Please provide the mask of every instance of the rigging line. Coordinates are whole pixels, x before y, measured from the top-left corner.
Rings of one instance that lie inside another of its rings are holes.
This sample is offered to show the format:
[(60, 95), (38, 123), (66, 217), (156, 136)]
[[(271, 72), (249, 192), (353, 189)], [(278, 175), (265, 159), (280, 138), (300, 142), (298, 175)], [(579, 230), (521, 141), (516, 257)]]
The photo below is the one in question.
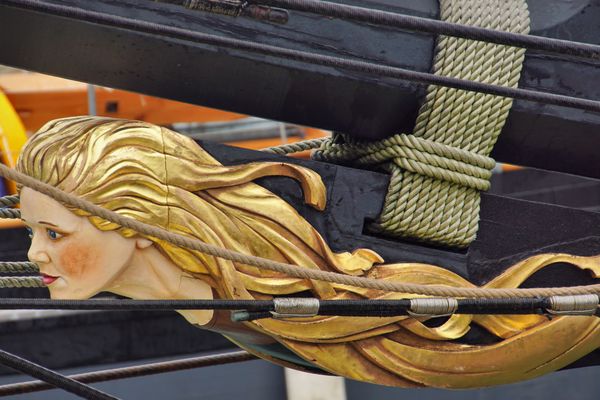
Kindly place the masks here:
[(15, 195), (7, 195), (9, 196), (4, 196), (0, 197), (0, 207), (12, 207), (19, 204), (20, 200), (19, 201), (19, 196)]
[[(331, 316), (399, 316), (408, 314), (414, 301), (427, 301), (416, 299), (371, 299), (349, 300), (323, 300), (311, 298), (277, 297), (272, 300), (245, 300), (211, 299), (187, 300), (133, 300), (113, 299), (67, 300), (37, 299), (5, 298), (0, 299), (0, 310), (34, 309), (41, 310), (97, 310), (124, 311), (203, 310), (225, 310), (246, 312), (275, 312), (283, 304), (293, 303), (301, 307), (307, 302), (314, 306), (314, 315)], [(459, 314), (482, 314), (491, 315), (514, 314), (543, 314), (552, 309), (552, 297), (524, 297), (473, 299), (449, 298), (428, 298), (430, 299), (456, 301), (457, 308), (452, 312)], [(559, 301), (561, 297), (568, 300), (579, 301), (587, 296), (555, 296)], [(591, 300), (596, 310), (598, 306), (598, 297), (591, 294)]]
[(215, 46), (258, 53), (264, 55), (279, 57), (306, 63), (349, 70), (378, 76), (382, 76), (424, 84), (429, 84), (536, 102), (591, 111), (600, 112), (600, 101), (579, 98), (575, 97), (524, 89), (501, 86), (437, 75), (425, 72), (415, 71), (363, 61), (336, 57), (290, 49), (237, 39), (230, 38), (188, 30), (167, 25), (154, 23), (67, 6), (51, 4), (36, 0), (4, 0), (4, 4), (14, 7), (40, 11), (64, 17), (80, 19), (90, 22), (152, 34), (160, 35)]
[(132, 300), (110, 299), (76, 300), (60, 300), (42, 299), (0, 298), (0, 309), (52, 309), (75, 310), (118, 310), (122, 311), (141, 310), (151, 311), (168, 310), (233, 310), (237, 309), (260, 310), (268, 310), (273, 309), (273, 301), (269, 300)]
[(36, 263), (30, 262), (22, 262), (4, 261), (0, 263), (0, 273), (12, 274), (17, 273), (39, 273), (39, 267)]
[(20, 219), (21, 215), (20, 210), (18, 209), (0, 207), (0, 219)]
[[(82, 383), (95, 383), (134, 377), (138, 377), (197, 368), (222, 365), (259, 359), (255, 356), (250, 354), (245, 351), (235, 351), (226, 353), (213, 355), (194, 357), (177, 360), (110, 369), (72, 375), (67, 377)], [(9, 384), (0, 386), (0, 397), (5, 396), (43, 391), (55, 388), (54, 387), (42, 381), (30, 381), (21, 383)]]
[(42, 276), (13, 276), (9, 277), (0, 277), (0, 289), (9, 288), (36, 288), (45, 287), (42, 280)]
[(118, 400), (118, 398), (105, 393), (99, 390), (44, 367), (0, 349), (0, 364), (4, 365), (10, 368), (39, 379), (57, 388), (62, 389), (85, 399), (96, 400)]
[(119, 214), (67, 193), (57, 188), (12, 169), (0, 163), (0, 176), (14, 181), (41, 193), (49, 196), (59, 202), (80, 209), (134, 231), (143, 234), (167, 241), (181, 247), (199, 251), (209, 255), (232, 261), (286, 274), (290, 276), (304, 279), (325, 281), (340, 284), (391, 292), (410, 293), (434, 296), (451, 297), (512, 297), (595, 294), (600, 293), (600, 284), (563, 287), (539, 288), (497, 288), (453, 287), (442, 285), (429, 285), (408, 283), (375, 279), (363, 276), (355, 276), (279, 262), (257, 256), (246, 254), (221, 247), (163, 229)]
[(418, 32), (422, 32), (455, 37), (523, 48), (556, 54), (573, 56), (595, 60), (600, 60), (600, 45), (578, 42), (567, 40), (515, 33), (461, 24), (391, 12), (318, 0), (249, 0), (250, 3), (286, 8), (292, 10), (314, 13), (319, 15), (393, 27)]

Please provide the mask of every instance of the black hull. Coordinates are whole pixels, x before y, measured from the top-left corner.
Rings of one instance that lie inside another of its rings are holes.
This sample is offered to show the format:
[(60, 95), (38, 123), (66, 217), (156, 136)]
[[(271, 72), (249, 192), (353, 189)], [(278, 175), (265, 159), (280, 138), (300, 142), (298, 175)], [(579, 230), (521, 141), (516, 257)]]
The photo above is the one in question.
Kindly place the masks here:
[[(564, 207), (482, 193), (481, 219), (478, 237), (466, 251), (454, 251), (373, 236), (363, 230), (364, 221), (375, 218), (379, 213), (388, 182), (387, 175), (309, 161), (293, 159), (206, 142), (201, 145), (223, 164), (232, 165), (254, 161), (288, 161), (306, 166), (319, 173), (328, 189), (327, 207), (322, 213), (305, 205), (298, 184), (288, 178), (263, 178), (257, 182), (292, 204), (322, 235), (334, 251), (350, 251), (360, 248), (372, 248), (388, 262), (419, 262), (442, 266), (461, 275), (477, 285), (482, 285), (515, 264), (533, 255), (556, 252), (585, 256), (600, 254), (600, 238), (597, 234), (600, 218), (600, 213), (565, 207), (599, 208), (600, 199), (590, 199), (591, 203), (576, 203), (582, 196), (576, 190), (586, 184), (587, 190), (600, 191), (600, 183), (588, 179), (548, 174), (541, 186), (536, 171), (522, 171), (516, 184), (510, 174), (495, 178), (495, 193), (519, 197), (520, 184), (529, 179), (539, 182), (537, 187), (529, 184), (529, 200), (544, 201), (549, 194), (556, 200), (562, 197)], [(226, 348), (228, 343), (220, 337), (192, 327), (173, 313), (121, 313), (112, 312), (64, 317), (62, 322), (9, 323), (5, 328), (0, 323), (0, 336), (4, 335), (5, 341), (0, 347), (39, 360), (54, 368), (80, 365), (77, 358), (100, 363), (204, 351), (211, 347)], [(543, 287), (593, 284), (595, 280), (586, 272), (564, 263), (556, 263), (526, 279), (524, 287)], [(18, 340), (9, 332), (21, 332), (21, 329), (31, 329), (49, 337), (57, 335), (54, 341), (67, 342), (72, 335), (90, 351), (85, 358), (83, 352), (67, 352), (53, 360), (54, 352), (37, 355), (38, 347), (25, 348), (34, 334), (16, 335), (23, 338)], [(30, 240), (24, 229), (0, 230), (0, 252), (2, 260), (25, 261)], [(2, 289), (1, 297), (48, 297), (47, 289)], [(494, 339), (476, 324), (462, 340), (467, 343), (479, 343)], [(595, 351), (568, 367), (600, 365), (600, 351)], [(128, 337), (121, 346), (96, 340), (102, 337)], [(138, 336), (137, 332), (148, 332), (148, 337), (138, 343)], [(76, 326), (84, 329), (83, 333), (75, 331)], [(106, 352), (105, 346), (113, 346), (113, 350)], [(54, 331), (43, 332), (49, 326)]]
[[(346, 132), (369, 140), (411, 130), (424, 87), (406, 82), (225, 49), (96, 24), (0, 5), (0, 63), (59, 76), (262, 117)], [(434, 43), (434, 36), (292, 12), (288, 24), (277, 25), (246, 18), (239, 18), (189, 11), (179, 6), (138, 0), (47, 0), (47, 3), (67, 5), (224, 36), (347, 58), (355, 58), (422, 71), (430, 70)], [(599, 178), (600, 115), (595, 113), (516, 100), (493, 155), (499, 161)], [(528, 51), (519, 87), (600, 100), (600, 86), (590, 83), (598, 81), (598, 63), (563, 59)], [(600, 44), (600, 0), (583, 0), (572, 2), (530, 0), (532, 34)], [(438, 6), (435, 0), (360, 0), (346, 3), (433, 18), (437, 18)]]

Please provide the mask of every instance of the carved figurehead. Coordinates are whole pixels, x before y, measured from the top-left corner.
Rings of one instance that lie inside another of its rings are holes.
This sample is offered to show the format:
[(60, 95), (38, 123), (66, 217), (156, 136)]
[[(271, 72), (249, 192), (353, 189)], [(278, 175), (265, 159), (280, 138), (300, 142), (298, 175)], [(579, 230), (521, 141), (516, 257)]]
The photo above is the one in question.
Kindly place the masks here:
[[(192, 140), (167, 129), (142, 122), (92, 117), (74, 117), (48, 122), (23, 148), (17, 170), (119, 214), (235, 251), (307, 267), (373, 278), (417, 283), (472, 287), (472, 283), (440, 267), (413, 263), (386, 265), (375, 252), (365, 249), (349, 249), (353, 253), (333, 253), (318, 232), (287, 202), (251, 181), (264, 176), (286, 176), (299, 181), (307, 204), (321, 210), (325, 207), (326, 190), (318, 174), (303, 167), (284, 163), (266, 162), (224, 167)], [(267, 319), (233, 324), (223, 312), (199, 311), (179, 311), (190, 323), (220, 332), (250, 352), (277, 363), (311, 371), (324, 371), (372, 383), (397, 386), (473, 387), (493, 385), (531, 378), (563, 367), (600, 346), (600, 319), (583, 317), (505, 316), (479, 316), (455, 315), (436, 327), (411, 317), (317, 317), (283, 320)], [(104, 290), (136, 299), (268, 299), (278, 296), (310, 295), (323, 299), (388, 299), (414, 297), (403, 293), (391, 293), (295, 278), (202, 254), (136, 232), (62, 204), (29, 188), (21, 188), (21, 213), (32, 237), (29, 259), (37, 263), (53, 299), (86, 299)], [(522, 261), (488, 283), (485, 287), (516, 287), (536, 271), (553, 262), (564, 261), (600, 272), (598, 260), (547, 254)], [(463, 340), (473, 323), (483, 327), (494, 339), (491, 344), (468, 344)]]

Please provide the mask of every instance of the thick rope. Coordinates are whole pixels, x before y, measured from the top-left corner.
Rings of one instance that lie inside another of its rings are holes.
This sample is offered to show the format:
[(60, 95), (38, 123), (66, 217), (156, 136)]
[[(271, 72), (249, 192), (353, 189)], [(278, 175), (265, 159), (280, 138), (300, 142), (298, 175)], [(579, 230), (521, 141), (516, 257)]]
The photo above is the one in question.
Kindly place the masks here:
[(340, 162), (349, 161), (357, 165), (381, 165), (391, 162), (406, 171), (480, 190), (488, 190), (491, 171), (495, 165), (495, 161), (491, 158), (450, 146), (417, 137), (412, 135), (399, 134), (386, 139), (371, 143), (362, 143), (349, 141), (343, 145), (337, 145), (331, 140), (324, 143), (321, 148), (314, 153), (313, 158), (324, 161)]
[(38, 265), (32, 262), (15, 262), (7, 261), (5, 262), (0, 262), (0, 273), (7, 273), (11, 274), (16, 273), (38, 273), (39, 269)]
[(20, 276), (18, 277), (0, 277), (0, 289), (7, 288), (29, 288), (46, 287), (43, 283), (42, 278), (38, 276)]
[[(437, 86), (430, 86), (418, 116), (412, 136), (400, 134), (376, 143), (363, 143), (342, 135), (325, 143), (312, 157), (320, 160), (349, 162), (353, 164), (379, 166), (391, 172), (391, 179), (383, 210), (376, 224), (371, 227), (385, 234), (416, 239), (435, 244), (456, 247), (466, 247), (475, 239), (479, 220), (480, 190), (487, 190), (494, 162), (488, 155), (503, 127), (512, 103), (511, 99)], [(517, 86), (524, 57), (523, 49), (451, 37), (439, 37), (433, 69), (437, 75), (513, 87)], [(526, 1), (522, 0), (501, 1), (497, 0), (441, 0), (441, 19), (452, 22), (526, 34), (530, 28)]]
[(21, 215), (20, 210), (16, 209), (8, 208), (0, 208), (0, 219), (20, 219)]
[(556, 295), (600, 294), (600, 284), (557, 288), (498, 289), (478, 288), (458, 288), (439, 285), (425, 285), (396, 282), (346, 275), (338, 273), (307, 268), (278, 262), (260, 257), (245, 254), (219, 247), (179, 234), (126, 217), (64, 192), (59, 189), (11, 169), (0, 163), (0, 176), (13, 180), (19, 184), (49, 196), (62, 203), (85, 211), (119, 225), (133, 230), (141, 234), (150, 236), (167, 241), (176, 245), (235, 262), (282, 273), (296, 278), (317, 280), (346, 285), (391, 292), (409, 293), (432, 296), (447, 297), (479, 297), (483, 298), (498, 297), (546, 297)]
[(298, 142), (265, 148), (261, 149), (260, 151), (273, 154), (283, 155), (296, 153), (313, 149), (321, 147), (321, 145), (329, 138), (318, 138), (316, 139), (311, 139)]
[(19, 197), (14, 195), (8, 195), (10, 196), (6, 196), (0, 197), (0, 207), (12, 207), (19, 204)]
[(18, 219), (21, 217), (20, 210), (7, 207), (12, 207), (19, 204), (19, 197), (11, 195), (7, 196), (0, 197), (0, 219)]
[[(227, 364), (254, 360), (258, 358), (244, 351), (236, 351), (227, 353), (212, 355), (188, 358), (177, 360), (140, 365), (84, 373), (67, 376), (69, 378), (82, 383), (94, 383), (164, 373)], [(36, 392), (55, 388), (53, 386), (41, 381), (30, 381), (19, 383), (9, 384), (0, 386), (0, 396), (5, 396)]]

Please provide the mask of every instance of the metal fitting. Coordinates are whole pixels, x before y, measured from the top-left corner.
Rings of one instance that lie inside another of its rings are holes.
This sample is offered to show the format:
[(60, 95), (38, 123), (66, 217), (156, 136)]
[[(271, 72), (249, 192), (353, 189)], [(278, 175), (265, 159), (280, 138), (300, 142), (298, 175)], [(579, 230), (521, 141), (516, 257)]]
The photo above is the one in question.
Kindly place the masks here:
[(453, 298), (418, 298), (410, 300), (410, 306), (407, 312), (410, 316), (417, 317), (435, 317), (448, 316), (454, 314), (458, 308), (458, 301)]
[(285, 318), (312, 317), (318, 315), (320, 304), (320, 300), (313, 298), (273, 298), (274, 307), (274, 311), (270, 311), (274, 318), (278, 319)]
[(548, 298), (550, 306), (547, 310), (549, 314), (560, 315), (594, 315), (597, 311), (600, 300), (599, 296), (595, 294), (588, 294), (586, 295), (562, 296), (552, 296)]

